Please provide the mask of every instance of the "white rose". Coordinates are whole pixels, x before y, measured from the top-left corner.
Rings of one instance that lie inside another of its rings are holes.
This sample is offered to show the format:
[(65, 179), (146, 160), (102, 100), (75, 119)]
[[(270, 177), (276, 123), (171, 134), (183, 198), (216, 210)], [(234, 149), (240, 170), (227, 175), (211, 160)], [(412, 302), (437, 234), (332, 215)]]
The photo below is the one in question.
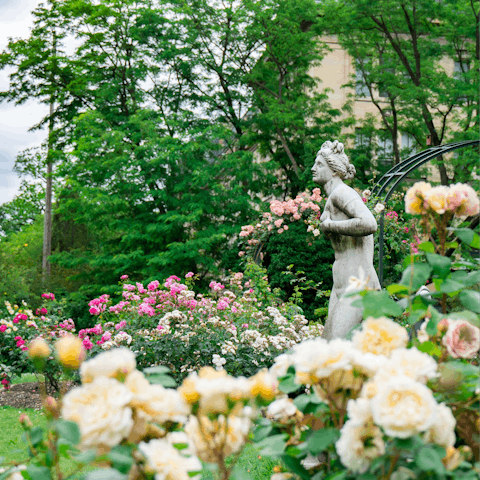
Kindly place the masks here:
[(319, 379), (329, 377), (334, 371), (341, 370), (351, 370), (351, 366), (350, 362), (352, 345), (351, 342), (341, 339), (335, 339), (329, 342), (320, 338), (319, 339), (307, 340), (295, 346), (291, 358), (296, 370), (296, 381), (300, 384), (315, 384)]
[(383, 204), (379, 203), (377, 203), (374, 208), (374, 211), (378, 214), (382, 212), (385, 208), (385, 206)]
[(424, 431), (431, 427), (435, 421), (436, 417), (437, 404), (430, 389), (424, 385), (406, 376), (398, 376), (391, 379), (388, 383), (378, 386), (379, 390), (377, 394), (371, 400), (371, 404), (374, 421), (377, 425), (381, 426), (387, 435), (400, 438), (406, 438)]
[(289, 367), (292, 363), (291, 358), (289, 354), (281, 354), (275, 358), (275, 362), (269, 369), (270, 374), (277, 378), (286, 375), (287, 371)]
[(442, 403), (437, 405), (436, 412), (436, 418), (435, 422), (426, 432), (423, 439), (427, 442), (435, 443), (442, 446), (447, 449), (454, 446), (456, 437), (455, 436), (455, 429), (456, 421), (452, 413), (451, 409)]
[(80, 372), (82, 383), (87, 383), (91, 382), (98, 377), (110, 377), (114, 378), (119, 377), (124, 377), (134, 370), (136, 366), (135, 355), (132, 351), (125, 347), (121, 347), (107, 352), (101, 353), (94, 357), (93, 359), (83, 362), (80, 367)]
[(73, 389), (66, 394), (62, 403), (62, 415), (64, 419), (76, 422), (79, 426), (81, 434), (81, 443), (84, 448), (103, 446), (113, 447), (121, 442), (130, 432), (133, 425), (132, 412), (128, 406), (132, 398), (132, 393), (122, 384), (113, 378), (98, 377), (91, 383)]
[(358, 423), (348, 420), (341, 430), (339, 440), (335, 443), (336, 450), (343, 465), (350, 469), (353, 473), (365, 473), (374, 459), (385, 453), (385, 447), (381, 430), (371, 422), (362, 423)]
[(381, 384), (388, 381), (393, 377), (399, 375), (404, 375), (409, 377), (424, 384), (429, 380), (437, 377), (437, 364), (435, 360), (427, 354), (420, 351), (414, 347), (409, 349), (403, 348), (394, 350), (391, 356), (378, 371), (374, 379), (377, 383)]
[(293, 400), (288, 398), (280, 398), (271, 403), (268, 407), (266, 413), (267, 417), (271, 418), (275, 420), (284, 421), (288, 420), (289, 417), (294, 417), (298, 411), (296, 406), (293, 404)]
[(143, 454), (146, 460), (145, 468), (148, 473), (155, 473), (155, 480), (188, 480), (191, 478), (190, 473), (201, 472), (202, 466), (198, 458), (194, 456), (187, 457), (183, 455), (165, 439), (154, 439), (147, 443), (141, 442), (138, 447), (139, 451)]

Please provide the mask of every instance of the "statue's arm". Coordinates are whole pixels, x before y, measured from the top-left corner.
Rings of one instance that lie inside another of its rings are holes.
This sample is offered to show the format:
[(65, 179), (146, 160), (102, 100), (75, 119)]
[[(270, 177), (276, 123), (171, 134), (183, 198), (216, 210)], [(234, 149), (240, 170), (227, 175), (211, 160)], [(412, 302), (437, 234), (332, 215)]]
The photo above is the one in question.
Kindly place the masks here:
[(337, 221), (331, 219), (329, 213), (325, 211), (322, 220), (321, 228), (323, 232), (357, 237), (366, 236), (374, 233), (377, 229), (377, 224), (373, 215), (359, 196), (355, 195), (355, 192), (347, 192), (343, 191), (333, 195), (332, 200), (333, 205), (344, 213), (350, 219)]

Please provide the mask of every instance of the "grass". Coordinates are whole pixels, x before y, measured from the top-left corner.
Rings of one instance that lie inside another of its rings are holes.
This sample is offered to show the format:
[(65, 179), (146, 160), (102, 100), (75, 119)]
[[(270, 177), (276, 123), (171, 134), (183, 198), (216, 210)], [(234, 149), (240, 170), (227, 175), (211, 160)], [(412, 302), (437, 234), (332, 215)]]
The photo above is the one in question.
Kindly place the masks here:
[[(6, 406), (0, 408), (0, 423), (2, 431), (0, 435), (0, 457), (4, 457), (6, 462), (25, 462), (28, 458), (28, 454), (24, 443), (21, 438), (23, 430), (18, 421), (19, 416), (23, 413), (28, 415), (34, 425), (45, 427), (47, 424), (47, 420), (44, 414), (40, 411), (32, 409), (19, 409)], [(238, 467), (249, 475), (252, 480), (269, 480), (273, 471), (273, 467), (279, 463), (267, 457), (260, 456), (258, 450), (253, 444), (246, 445), (238, 462)], [(62, 460), (62, 471), (66, 473), (74, 471), (76, 467), (76, 462), (69, 460)], [(203, 477), (206, 480), (213, 480), (214, 477), (211, 471), (205, 470)], [(23, 375), (21, 383), (27, 381)]]

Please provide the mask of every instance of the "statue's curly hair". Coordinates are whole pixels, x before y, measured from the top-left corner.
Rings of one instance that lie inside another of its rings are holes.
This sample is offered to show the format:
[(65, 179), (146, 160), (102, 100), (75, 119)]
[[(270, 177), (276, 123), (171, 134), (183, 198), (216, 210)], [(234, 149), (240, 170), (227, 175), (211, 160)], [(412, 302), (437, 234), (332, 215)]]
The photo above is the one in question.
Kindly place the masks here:
[(328, 141), (324, 142), (319, 152), (323, 157), (331, 169), (339, 175), (343, 179), (351, 179), (355, 176), (356, 172), (354, 165), (350, 163), (348, 158), (344, 151), (344, 144), (335, 140), (334, 142)]

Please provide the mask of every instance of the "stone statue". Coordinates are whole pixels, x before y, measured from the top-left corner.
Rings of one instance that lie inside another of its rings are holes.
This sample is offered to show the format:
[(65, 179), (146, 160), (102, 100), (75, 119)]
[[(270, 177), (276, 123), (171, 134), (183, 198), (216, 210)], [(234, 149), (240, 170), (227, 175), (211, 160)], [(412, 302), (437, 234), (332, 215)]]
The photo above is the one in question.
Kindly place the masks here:
[(319, 184), (328, 197), (323, 214), (320, 219), (322, 232), (331, 240), (335, 253), (335, 261), (333, 265), (333, 286), (330, 298), (328, 316), (322, 338), (329, 339), (344, 337), (351, 329), (362, 321), (362, 309), (351, 305), (355, 297), (342, 298), (349, 284), (350, 277), (360, 278), (360, 284), (373, 289), (380, 289), (380, 284), (373, 263), (374, 243), (373, 234), (377, 228), (376, 220), (356, 191), (344, 184), (343, 179), (352, 179), (357, 172), (344, 152), (343, 143), (327, 141), (322, 146), (316, 157), (312, 170), (314, 181)]

